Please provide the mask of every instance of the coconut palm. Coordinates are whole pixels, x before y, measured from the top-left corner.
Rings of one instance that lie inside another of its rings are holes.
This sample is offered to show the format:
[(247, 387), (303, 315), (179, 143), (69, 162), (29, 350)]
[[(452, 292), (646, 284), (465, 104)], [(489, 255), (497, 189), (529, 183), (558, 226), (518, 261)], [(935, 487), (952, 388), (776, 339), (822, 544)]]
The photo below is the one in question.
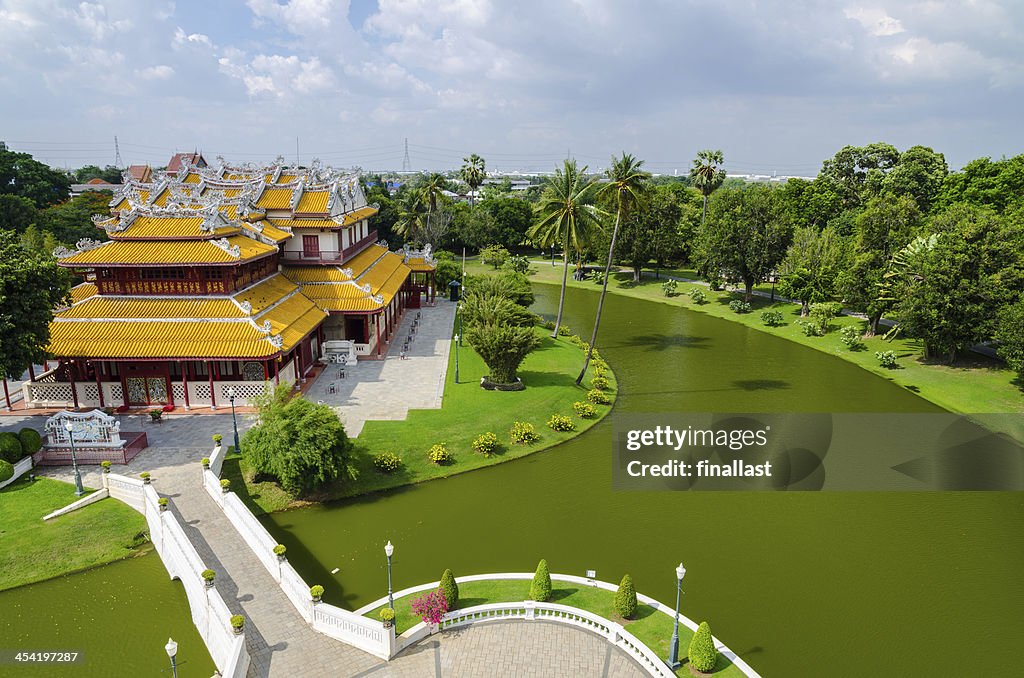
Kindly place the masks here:
[(601, 217), (606, 215), (594, 205), (596, 197), (595, 185), (586, 179), (587, 166), (577, 169), (576, 161), (566, 159), (562, 169), (556, 169), (554, 176), (549, 179), (536, 209), (538, 221), (527, 233), (527, 237), (542, 249), (560, 243), (563, 249), (563, 275), (556, 321), (552, 337), (557, 337), (558, 328), (561, 324), (563, 312), (570, 250), (581, 251), (595, 231), (601, 229)]
[(724, 162), (724, 157), (721, 150), (704, 149), (698, 153), (689, 174), (692, 184), (703, 194), (703, 201), (701, 227), (703, 227), (706, 216), (708, 200), (711, 194), (722, 185), (726, 177), (726, 173), (721, 167)]
[(612, 158), (612, 164), (606, 171), (606, 175), (609, 180), (598, 192), (599, 197), (607, 196), (615, 199), (617, 210), (604, 272), (602, 290), (584, 365), (576, 381), (577, 385), (582, 382), (592, 357), (603, 309), (618, 231), (622, 220), (644, 192), (648, 191), (651, 174), (641, 169), (644, 162), (624, 152), (619, 158)]
[(474, 195), (476, 191), (483, 183), (486, 177), (485, 166), (485, 160), (475, 153), (464, 159), (464, 164), (460, 171), (461, 178), (469, 186), (471, 193), (470, 198), (472, 207), (475, 203)]
[(396, 199), (397, 217), (393, 230), (408, 242), (416, 241), (424, 231), (425, 204), (419, 191), (413, 190), (406, 190)]

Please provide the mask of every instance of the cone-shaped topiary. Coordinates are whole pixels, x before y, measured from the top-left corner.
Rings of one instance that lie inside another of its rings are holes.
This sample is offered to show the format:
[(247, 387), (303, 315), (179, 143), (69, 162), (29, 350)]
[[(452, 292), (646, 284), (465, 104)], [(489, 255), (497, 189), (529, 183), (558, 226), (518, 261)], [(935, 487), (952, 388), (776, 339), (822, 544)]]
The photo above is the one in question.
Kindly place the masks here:
[(547, 563), (545, 559), (541, 559), (538, 565), (531, 585), (530, 594), (530, 598), (535, 601), (546, 601), (550, 598), (552, 589), (550, 576)]
[(620, 616), (625, 619), (631, 619), (635, 613), (637, 606), (637, 599), (631, 576), (627, 573), (622, 579), (615, 595), (614, 604), (615, 609)]
[(705, 673), (712, 671), (716, 665), (718, 652), (715, 647), (711, 631), (707, 622), (701, 622), (690, 642), (688, 652), (689, 662), (692, 669)]
[(459, 592), (457, 583), (451, 569), (446, 569), (442, 575), (440, 582), (440, 589), (442, 590), (447, 602), (447, 609), (452, 610), (456, 609), (459, 597)]

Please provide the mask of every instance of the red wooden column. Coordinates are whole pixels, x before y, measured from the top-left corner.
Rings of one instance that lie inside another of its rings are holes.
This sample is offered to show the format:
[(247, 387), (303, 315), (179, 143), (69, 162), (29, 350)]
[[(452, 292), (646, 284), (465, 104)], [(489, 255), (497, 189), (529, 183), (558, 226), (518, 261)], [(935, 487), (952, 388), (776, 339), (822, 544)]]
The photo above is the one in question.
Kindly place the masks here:
[(188, 390), (188, 380), (189, 362), (185, 361), (179, 361), (182, 372), (182, 379), (184, 402), (184, 406), (186, 411), (190, 410), (190, 402)]
[(279, 375), (279, 366), (281, 358), (279, 354), (274, 360), (274, 378), (275, 386), (280, 384)]
[(76, 410), (80, 408), (78, 399), (74, 371), (74, 364), (70, 361), (68, 364), (68, 373), (73, 395), (73, 403)]
[[(96, 368), (98, 369), (94, 369), (95, 379), (98, 390), (99, 406), (103, 409), (105, 406), (102, 382), (100, 378), (100, 369)], [(100, 365), (102, 366), (102, 362)]]
[(380, 357), (381, 355), (381, 335), (380, 330), (381, 318), (382, 314), (379, 313), (375, 319), (375, 331), (377, 343), (377, 356)]
[(208, 375), (211, 403), (211, 410), (216, 410), (216, 403), (214, 385), (214, 363), (211, 361), (207, 361)]
[(34, 370), (31, 360), (28, 366), (28, 374), (29, 372), (30, 381), (34, 382), (35, 380)]
[(3, 380), (3, 387), (6, 404), (6, 411), (12, 411), (12, 406), (9, 394), (7, 379), (5, 377)]
[(265, 360), (263, 361), (262, 361), (264, 369), (265, 381), (269, 381), (269, 368), (266, 360)]

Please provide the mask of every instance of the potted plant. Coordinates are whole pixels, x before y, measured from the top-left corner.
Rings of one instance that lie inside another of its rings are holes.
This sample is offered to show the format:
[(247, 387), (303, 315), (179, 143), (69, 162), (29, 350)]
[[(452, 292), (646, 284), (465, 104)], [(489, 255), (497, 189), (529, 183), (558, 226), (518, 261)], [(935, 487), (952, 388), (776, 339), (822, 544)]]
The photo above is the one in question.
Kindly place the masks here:
[(286, 546), (279, 543), (273, 547), (273, 552), (278, 558), (279, 562), (284, 562), (286, 559)]
[(431, 633), (438, 632), (439, 625), (448, 609), (447, 600), (442, 590), (433, 590), (418, 598), (413, 601), (411, 607), (413, 613), (419, 615), (422, 619), (422, 621), (430, 626)]
[(220, 480), (220, 483), (223, 493), (228, 493), (230, 488), (230, 480), (225, 478)]
[(210, 467), (210, 461), (209, 457), (202, 457), (201, 461), (203, 468), (208, 470)]
[(140, 477), (146, 485), (151, 484), (151, 474), (148, 472), (140, 472)]
[(207, 589), (208, 588), (213, 588), (216, 574), (212, 569), (205, 569), (201, 574)]
[(160, 422), (162, 417), (163, 411), (160, 409), (149, 410), (149, 415), (154, 423)]
[(230, 619), (230, 623), (236, 635), (242, 635), (244, 628), (245, 620), (244, 616), (240, 615), (233, 615)]
[(104, 473), (110, 473), (111, 465), (112, 465), (111, 461), (107, 460), (101, 461), (101, 466)]
[(395, 610), (389, 607), (386, 607), (380, 610), (379, 615), (380, 620), (383, 622), (383, 626), (387, 629), (392, 627), (395, 617)]
[(169, 499), (165, 497), (158, 498), (158, 503), (160, 512), (164, 512), (168, 509)]
[(214, 434), (212, 437), (215, 446), (220, 447), (223, 437), (221, 434)]
[(324, 587), (320, 585), (315, 585), (310, 588), (310, 594), (314, 603), (320, 603), (324, 592)]

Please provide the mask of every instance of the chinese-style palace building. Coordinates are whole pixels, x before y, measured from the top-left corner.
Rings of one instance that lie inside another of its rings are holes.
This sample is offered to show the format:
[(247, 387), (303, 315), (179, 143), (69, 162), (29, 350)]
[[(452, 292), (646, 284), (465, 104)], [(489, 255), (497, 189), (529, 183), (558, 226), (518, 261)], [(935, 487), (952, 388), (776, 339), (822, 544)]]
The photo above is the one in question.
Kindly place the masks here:
[(176, 155), (173, 173), (155, 173), (147, 184), (126, 175), (124, 185), (110, 203), (111, 215), (93, 218), (110, 240), (80, 240), (75, 250), (57, 249), (58, 263), (86, 280), (72, 289), (70, 305), (55, 311), (48, 350), (58, 364), (23, 385), (28, 407), (123, 407), (169, 405), (189, 408), (226, 406), (230, 388), (243, 401), (263, 392), (266, 384), (300, 381), (320, 358), (325, 340), (348, 340), (359, 358), (381, 358), (404, 310), (435, 301), (431, 250), (390, 252), (369, 223), (377, 208), (367, 204), (357, 173), (323, 168), (316, 161), (310, 168), (284, 167), (280, 162), (268, 167), (212, 167), (193, 154)]

